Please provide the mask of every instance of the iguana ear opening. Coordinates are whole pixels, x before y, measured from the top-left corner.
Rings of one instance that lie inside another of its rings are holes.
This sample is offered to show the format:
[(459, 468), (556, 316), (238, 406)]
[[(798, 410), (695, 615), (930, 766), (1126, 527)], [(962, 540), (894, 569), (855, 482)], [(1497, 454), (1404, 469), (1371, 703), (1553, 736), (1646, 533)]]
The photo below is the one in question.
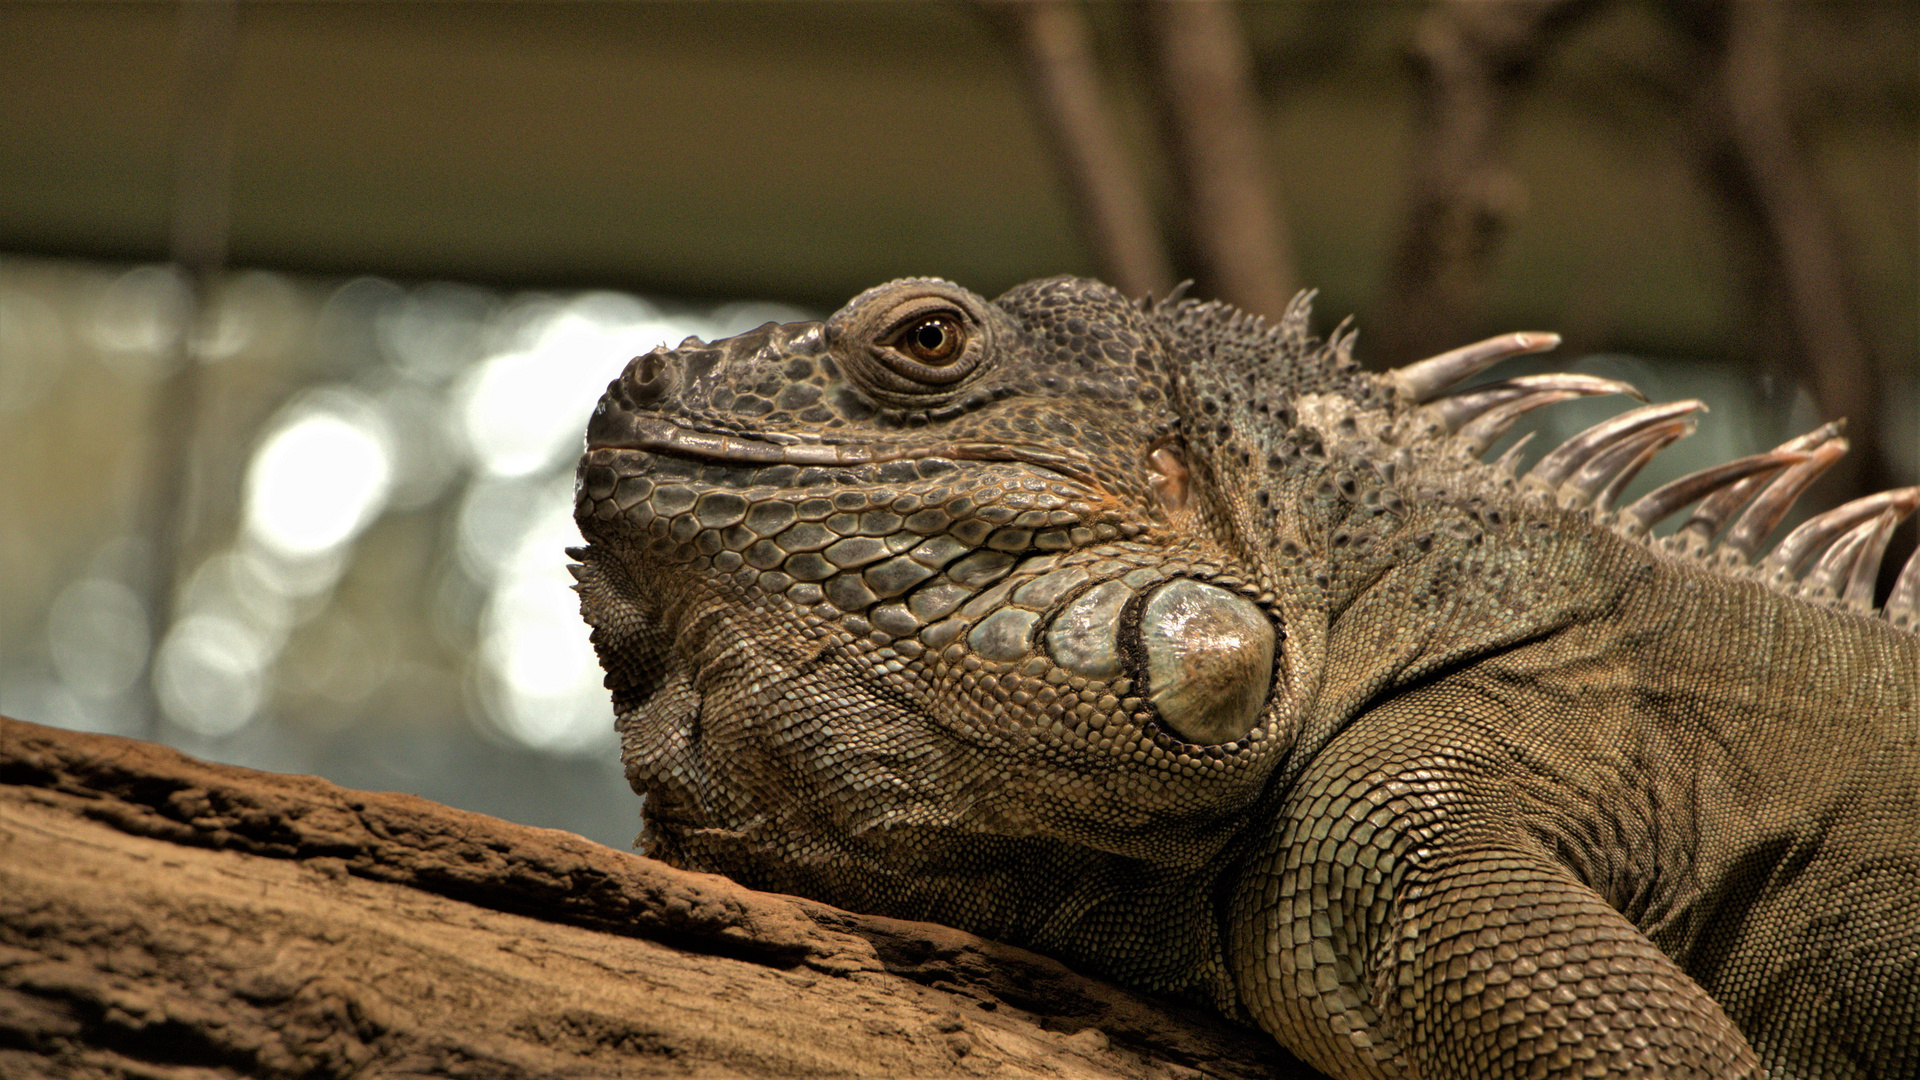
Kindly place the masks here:
[(1162, 506), (1171, 514), (1183, 513), (1191, 503), (1192, 489), (1190, 474), (1184, 455), (1175, 445), (1162, 445), (1152, 450), (1147, 457), (1148, 480), (1150, 488)]

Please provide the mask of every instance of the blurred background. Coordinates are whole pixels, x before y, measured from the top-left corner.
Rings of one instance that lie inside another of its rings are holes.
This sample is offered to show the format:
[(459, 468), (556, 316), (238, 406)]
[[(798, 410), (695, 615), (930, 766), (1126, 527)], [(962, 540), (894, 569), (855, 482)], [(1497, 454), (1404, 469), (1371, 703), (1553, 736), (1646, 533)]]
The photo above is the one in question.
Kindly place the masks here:
[[(0, 420), (0, 714), (163, 741), (212, 759), (401, 791), (627, 846), (639, 809), (620, 776), (609, 707), (565, 571), (573, 463), (593, 401), (628, 358), (657, 344), (826, 314), (862, 288), (902, 275), (941, 275), (989, 296), (1031, 276), (1095, 273), (1138, 295), (1193, 277), (1196, 293), (1275, 313), (1296, 287), (1318, 287), (1321, 332), (1353, 313), (1363, 361), (1380, 368), (1507, 329), (1558, 329), (1568, 341), (1549, 364), (1634, 380), (1654, 399), (1699, 395), (1715, 412), (1640, 479), (1636, 491), (1846, 414), (1855, 449), (1802, 510), (1920, 478), (1920, 7), (1909, 2), (1575, 0), (1214, 3), (318, 3), (197, 0), (187, 3), (0, 3)], [(1549, 411), (1538, 426), (1561, 437), (1620, 408), (1592, 401)], [(1895, 540), (1892, 571), (1914, 542), (1911, 522)]]

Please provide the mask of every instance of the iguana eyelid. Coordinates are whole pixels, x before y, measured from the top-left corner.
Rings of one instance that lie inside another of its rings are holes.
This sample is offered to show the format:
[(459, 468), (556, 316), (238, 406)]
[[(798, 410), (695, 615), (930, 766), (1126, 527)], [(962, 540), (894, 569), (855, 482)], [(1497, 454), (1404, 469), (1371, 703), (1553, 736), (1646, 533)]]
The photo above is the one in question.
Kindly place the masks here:
[[(886, 329), (876, 335), (876, 342), (895, 342), (910, 329), (930, 318), (945, 315), (962, 325), (962, 329), (970, 331), (977, 326), (977, 321), (965, 310), (941, 297), (925, 297), (904, 303), (897, 308), (887, 322)], [(970, 340), (973, 334), (967, 333)]]
[[(949, 395), (977, 374), (989, 350), (991, 333), (981, 312), (958, 288), (938, 282), (911, 282), (905, 296), (888, 303), (885, 295), (872, 296), (863, 307), (859, 300), (828, 322), (834, 351), (844, 359), (858, 386), (883, 402), (898, 407), (928, 407), (929, 401)], [(915, 356), (901, 339), (931, 319), (946, 319), (960, 338), (955, 349), (943, 362), (932, 363)]]
[(912, 325), (932, 316), (947, 315), (963, 326), (971, 338), (981, 325), (980, 316), (959, 299), (941, 292), (930, 291), (900, 300), (889, 306), (885, 312), (868, 324), (879, 328), (871, 337), (875, 343), (893, 341)]

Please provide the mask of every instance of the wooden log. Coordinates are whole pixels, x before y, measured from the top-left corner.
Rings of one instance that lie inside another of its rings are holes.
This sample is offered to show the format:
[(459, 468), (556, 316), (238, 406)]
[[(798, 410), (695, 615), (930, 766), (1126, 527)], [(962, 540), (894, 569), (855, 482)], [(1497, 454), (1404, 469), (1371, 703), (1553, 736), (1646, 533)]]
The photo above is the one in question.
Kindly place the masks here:
[(157, 745), (0, 719), (0, 1077), (586, 1077), (623, 1075), (1189, 1077), (1311, 1076), (1259, 1033), (1082, 977), (1052, 960), (936, 925), (861, 916), (798, 898), (752, 892), (718, 876), (685, 872), (563, 832), (522, 826), (407, 796), (350, 791), (322, 780), (205, 763)]

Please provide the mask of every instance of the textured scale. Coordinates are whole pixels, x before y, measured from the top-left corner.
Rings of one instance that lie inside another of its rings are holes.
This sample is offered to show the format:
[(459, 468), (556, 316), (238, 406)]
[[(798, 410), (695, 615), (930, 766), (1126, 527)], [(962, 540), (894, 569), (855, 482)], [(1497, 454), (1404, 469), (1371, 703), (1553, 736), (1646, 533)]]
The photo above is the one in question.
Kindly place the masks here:
[[(1698, 421), (1697, 401), (1637, 407), (1535, 457), (1480, 458), (1526, 412), (1586, 394), (1635, 393), (1627, 384), (1561, 373), (1462, 387), (1498, 361), (1553, 346), (1552, 334), (1509, 334), (1378, 376), (1353, 363), (1351, 332), (1313, 341), (1305, 294), (1273, 325), (1214, 302), (1131, 303), (1098, 282), (1059, 277), (1020, 286), (992, 303), (941, 280), (904, 280), (869, 290), (823, 324), (770, 325), (721, 343), (690, 341), (634, 359), (595, 411), (578, 480), (578, 590), (612, 692), (629, 780), (644, 797), (644, 846), (663, 860), (863, 910), (943, 922), (1039, 949), (1131, 986), (1209, 1005), (1261, 1028), (1313, 1067), (1336, 1077), (1920, 1076), (1920, 555), (1911, 555), (1880, 610), (1871, 591), (1895, 524), (1920, 506), (1920, 488), (1886, 492), (1836, 509), (1767, 544), (1795, 497), (1846, 448), (1835, 425), (1614, 506), (1632, 475)], [(1651, 528), (1685, 510), (1680, 530), (1656, 540)]]

